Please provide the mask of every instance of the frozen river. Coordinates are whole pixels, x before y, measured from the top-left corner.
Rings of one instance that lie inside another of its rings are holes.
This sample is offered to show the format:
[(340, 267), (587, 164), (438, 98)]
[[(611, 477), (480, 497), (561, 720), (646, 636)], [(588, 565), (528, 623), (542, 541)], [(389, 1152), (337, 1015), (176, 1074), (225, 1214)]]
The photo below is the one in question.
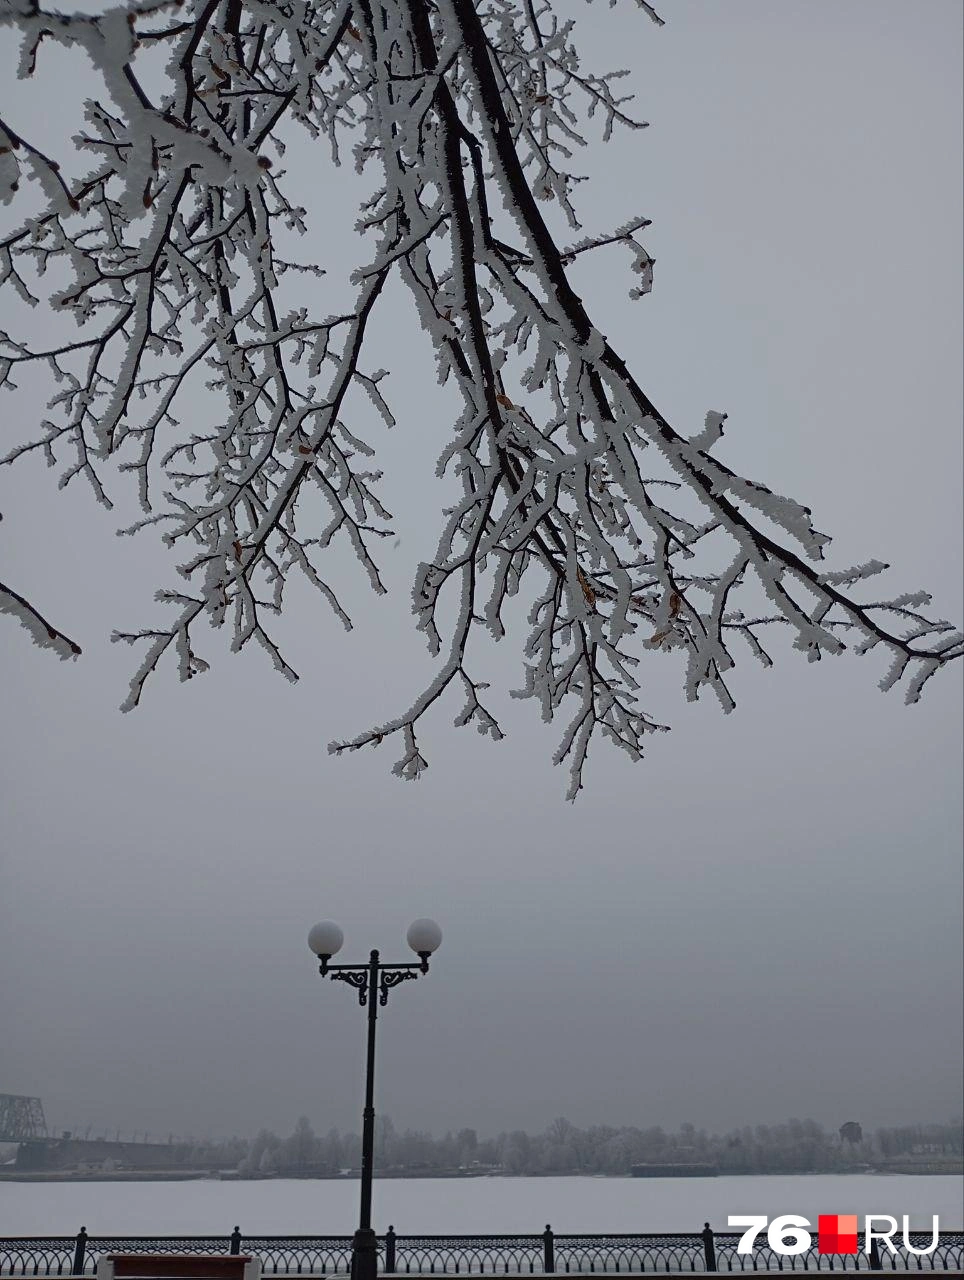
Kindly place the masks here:
[[(707, 1220), (717, 1230), (725, 1230), (728, 1214), (801, 1214), (815, 1223), (818, 1213), (909, 1214), (912, 1226), (930, 1229), (932, 1214), (939, 1214), (941, 1230), (959, 1230), (964, 1224), (964, 1178), (955, 1176), (845, 1175), (793, 1175), (669, 1179), (578, 1177), (375, 1180), (374, 1225), (383, 1232), (391, 1222), (399, 1234), (538, 1233), (549, 1223), (557, 1233), (698, 1232)], [(0, 1235), (72, 1235), (84, 1224), (92, 1235), (228, 1235), (236, 1223), (245, 1234), (351, 1234), (357, 1218), (359, 1182), (283, 1180), (241, 1182), (202, 1180), (181, 1182), (0, 1183)]]

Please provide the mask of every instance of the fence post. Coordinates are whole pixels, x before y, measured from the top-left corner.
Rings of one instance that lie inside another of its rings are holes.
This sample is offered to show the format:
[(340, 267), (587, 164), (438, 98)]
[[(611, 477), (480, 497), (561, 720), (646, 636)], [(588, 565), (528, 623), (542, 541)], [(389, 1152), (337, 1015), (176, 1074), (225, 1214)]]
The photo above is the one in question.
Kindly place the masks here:
[(230, 1237), (229, 1253), (232, 1255), (239, 1255), (242, 1237), (239, 1226), (236, 1225)]
[[(872, 1237), (870, 1241), (869, 1254), (869, 1262), (871, 1270), (882, 1270), (882, 1264), (879, 1249), (879, 1245), (877, 1239)], [(867, 1242), (865, 1237), (865, 1248)]]
[(702, 1234), (701, 1232), (703, 1242), (705, 1267), (707, 1272), (716, 1272), (717, 1270), (715, 1251), (714, 1234), (710, 1226), (709, 1222), (705, 1222)]
[(71, 1274), (76, 1276), (84, 1274), (87, 1238), (86, 1226), (82, 1226), (79, 1233), (77, 1235)]
[(384, 1270), (385, 1274), (393, 1274), (396, 1269), (396, 1234), (391, 1223), (385, 1236), (385, 1247)]
[(550, 1274), (555, 1272), (554, 1247), (554, 1236), (550, 1224), (547, 1224), (543, 1235), (544, 1256), (543, 1260), (544, 1266), (544, 1272)]

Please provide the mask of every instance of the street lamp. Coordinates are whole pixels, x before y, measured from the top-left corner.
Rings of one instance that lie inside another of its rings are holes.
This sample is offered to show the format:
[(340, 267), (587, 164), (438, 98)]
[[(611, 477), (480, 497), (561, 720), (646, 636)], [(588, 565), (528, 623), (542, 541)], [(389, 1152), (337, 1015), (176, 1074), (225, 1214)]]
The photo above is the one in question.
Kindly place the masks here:
[(308, 947), (320, 959), (320, 974), (346, 982), (357, 990), (360, 1005), (368, 1007), (368, 1023), (365, 1104), (363, 1114), (361, 1191), (359, 1226), (354, 1236), (351, 1273), (353, 1280), (377, 1280), (377, 1239), (371, 1225), (374, 1130), (373, 1091), (377, 1005), (386, 1006), (390, 988), (428, 972), (429, 958), (442, 942), (441, 928), (432, 920), (423, 918), (415, 921), (407, 931), (407, 942), (419, 958), (419, 964), (387, 964), (380, 962), (378, 950), (371, 951), (367, 966), (331, 965), (330, 960), (341, 948), (344, 938), (341, 928), (333, 921), (323, 921), (313, 926), (308, 935)]

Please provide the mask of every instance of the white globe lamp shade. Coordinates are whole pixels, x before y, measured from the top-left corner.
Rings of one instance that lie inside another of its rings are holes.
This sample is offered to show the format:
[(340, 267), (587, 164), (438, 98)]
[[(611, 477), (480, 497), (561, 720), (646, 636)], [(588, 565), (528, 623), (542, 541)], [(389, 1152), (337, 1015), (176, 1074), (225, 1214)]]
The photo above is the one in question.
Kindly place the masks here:
[(333, 921), (322, 921), (314, 925), (311, 929), (308, 936), (308, 944), (311, 951), (320, 958), (329, 958), (337, 953), (343, 945), (344, 937), (342, 929)]
[(442, 940), (442, 932), (438, 924), (433, 920), (426, 918), (421, 918), (411, 924), (406, 935), (408, 944), (414, 952), (422, 956), (434, 953), (438, 948)]

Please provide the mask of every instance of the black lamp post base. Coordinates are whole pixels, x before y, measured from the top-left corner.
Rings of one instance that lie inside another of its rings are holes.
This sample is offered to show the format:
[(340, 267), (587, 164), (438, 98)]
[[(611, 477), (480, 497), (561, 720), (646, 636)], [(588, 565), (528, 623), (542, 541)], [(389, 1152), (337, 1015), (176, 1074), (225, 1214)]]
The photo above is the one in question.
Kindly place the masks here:
[(353, 1239), (351, 1270), (351, 1280), (377, 1280), (378, 1261), (377, 1252), (378, 1243), (375, 1231), (370, 1228), (359, 1228), (355, 1233)]

